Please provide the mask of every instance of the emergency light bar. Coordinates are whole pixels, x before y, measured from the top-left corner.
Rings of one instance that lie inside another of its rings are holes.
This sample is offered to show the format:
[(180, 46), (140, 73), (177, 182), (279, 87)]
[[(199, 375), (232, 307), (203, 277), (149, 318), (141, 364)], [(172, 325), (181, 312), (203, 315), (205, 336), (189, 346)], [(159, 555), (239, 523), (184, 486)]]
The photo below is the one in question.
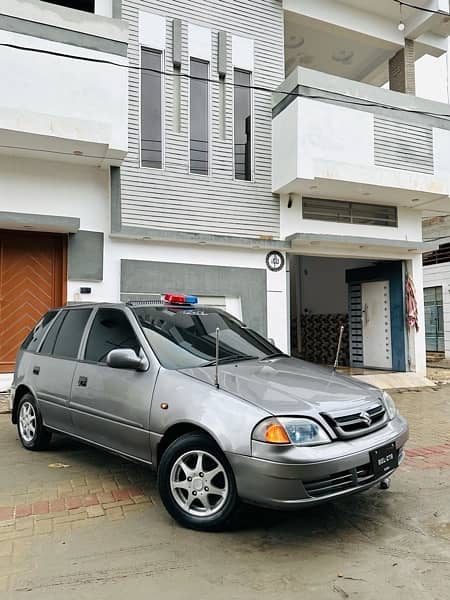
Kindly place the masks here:
[(175, 304), (181, 305), (198, 304), (198, 298), (194, 296), (189, 296), (178, 294), (166, 293), (163, 299), (166, 303), (174, 305)]

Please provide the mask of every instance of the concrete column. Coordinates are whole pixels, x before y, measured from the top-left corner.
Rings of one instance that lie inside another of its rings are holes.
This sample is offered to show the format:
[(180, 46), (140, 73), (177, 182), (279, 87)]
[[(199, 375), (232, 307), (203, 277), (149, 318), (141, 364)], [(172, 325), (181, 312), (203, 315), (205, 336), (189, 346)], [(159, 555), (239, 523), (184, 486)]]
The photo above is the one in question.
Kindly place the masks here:
[(276, 346), (285, 352), (290, 352), (289, 320), (289, 306), (288, 261), (285, 261), (285, 267), (277, 273), (266, 269), (267, 279), (267, 337), (273, 339)]
[(413, 40), (405, 39), (405, 44), (404, 48), (397, 52), (389, 61), (389, 86), (391, 90), (409, 94), (415, 95), (415, 53), (414, 42)]

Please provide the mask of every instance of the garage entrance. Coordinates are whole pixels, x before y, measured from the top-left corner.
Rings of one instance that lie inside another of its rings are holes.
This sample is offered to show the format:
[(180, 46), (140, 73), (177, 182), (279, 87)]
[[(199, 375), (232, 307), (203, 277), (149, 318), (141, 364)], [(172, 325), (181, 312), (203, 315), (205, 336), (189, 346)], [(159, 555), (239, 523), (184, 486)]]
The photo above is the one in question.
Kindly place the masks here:
[(312, 362), (333, 365), (338, 342), (340, 327), (345, 327), (339, 360), (340, 366), (360, 368), (402, 371), (406, 371), (406, 339), (404, 306), (403, 261), (374, 261), (370, 260), (297, 255), (290, 258), (291, 294), (291, 346), (293, 354)]
[(65, 300), (66, 276), (66, 237), (62, 235), (18, 232), (0, 230), (0, 373), (9, 373), (14, 370), (15, 358), (19, 346), (39, 318), (50, 308), (64, 304)]

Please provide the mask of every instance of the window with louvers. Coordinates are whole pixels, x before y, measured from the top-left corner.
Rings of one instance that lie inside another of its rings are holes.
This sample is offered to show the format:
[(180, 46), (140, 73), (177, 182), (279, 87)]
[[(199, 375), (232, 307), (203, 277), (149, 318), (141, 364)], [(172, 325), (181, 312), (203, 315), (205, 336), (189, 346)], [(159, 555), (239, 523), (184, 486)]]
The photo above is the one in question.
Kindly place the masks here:
[(450, 262), (450, 243), (446, 243), (439, 246), (437, 250), (426, 253), (423, 254), (423, 266), (445, 263)]
[(385, 226), (390, 227), (397, 227), (397, 207), (349, 202), (314, 198), (303, 198), (303, 218), (308, 219), (341, 223)]

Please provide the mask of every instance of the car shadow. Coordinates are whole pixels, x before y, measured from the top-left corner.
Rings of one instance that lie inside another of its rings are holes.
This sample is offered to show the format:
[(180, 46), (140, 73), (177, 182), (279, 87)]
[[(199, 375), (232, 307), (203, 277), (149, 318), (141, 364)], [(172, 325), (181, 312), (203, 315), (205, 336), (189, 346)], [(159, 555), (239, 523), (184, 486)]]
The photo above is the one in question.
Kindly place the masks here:
[[(376, 488), (364, 492), (298, 510), (281, 511), (252, 505), (242, 504), (237, 516), (227, 534), (263, 531), (265, 536), (270, 538), (270, 531), (277, 535), (281, 534), (287, 539), (305, 540), (320, 535), (334, 539), (350, 532), (367, 540), (383, 522), (384, 516), (389, 513), (389, 494)], [(139, 462), (131, 461), (101, 449), (55, 433), (49, 451), (60, 455), (62, 461), (75, 463), (78, 471), (97, 469), (100, 475), (105, 476), (123, 475), (147, 492), (156, 493), (156, 476), (149, 466)]]

